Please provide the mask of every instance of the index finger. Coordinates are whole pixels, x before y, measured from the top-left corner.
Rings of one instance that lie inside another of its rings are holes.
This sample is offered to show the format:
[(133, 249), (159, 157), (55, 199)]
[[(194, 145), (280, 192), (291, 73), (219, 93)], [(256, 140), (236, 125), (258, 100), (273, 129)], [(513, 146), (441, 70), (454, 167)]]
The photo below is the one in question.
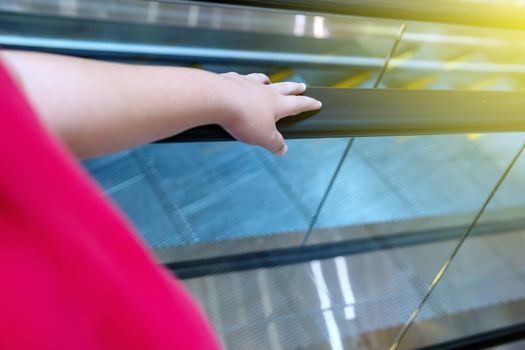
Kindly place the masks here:
[(296, 115), (300, 113), (319, 109), (323, 106), (321, 102), (313, 98), (306, 96), (284, 96), (281, 108), (276, 120), (282, 119), (283, 117)]

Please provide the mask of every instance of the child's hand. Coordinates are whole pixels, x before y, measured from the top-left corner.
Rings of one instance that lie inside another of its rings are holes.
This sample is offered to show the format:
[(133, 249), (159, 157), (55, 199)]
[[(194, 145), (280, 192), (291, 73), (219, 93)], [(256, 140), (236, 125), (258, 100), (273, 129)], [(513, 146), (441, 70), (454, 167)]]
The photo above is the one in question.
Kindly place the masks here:
[(235, 138), (240, 141), (250, 144), (262, 146), (274, 153), (281, 156), (287, 152), (287, 147), (282, 135), (276, 128), (276, 122), (284, 117), (298, 114), (304, 112), (321, 108), (321, 102), (309, 97), (296, 95), (303, 93), (307, 87), (303, 83), (285, 82), (272, 84), (267, 76), (259, 73), (255, 73), (244, 76), (236, 73), (221, 74), (223, 81), (222, 87), (227, 105), (227, 109), (230, 113), (220, 125)]
[(165, 138), (197, 126), (212, 124), (219, 124), (234, 137), (243, 142), (262, 146), (279, 155), (284, 155), (287, 149), (282, 136), (276, 129), (276, 122), (283, 117), (321, 108), (321, 103), (309, 97), (295, 96), (305, 91), (305, 85), (291, 82), (272, 84), (264, 74), (251, 74), (244, 76), (235, 73), (217, 74), (195, 69), (172, 67), (128, 65), (49, 54), (13, 51), (0, 52), (39, 115), (44, 125), (63, 141), (77, 157), (86, 158), (107, 154)]

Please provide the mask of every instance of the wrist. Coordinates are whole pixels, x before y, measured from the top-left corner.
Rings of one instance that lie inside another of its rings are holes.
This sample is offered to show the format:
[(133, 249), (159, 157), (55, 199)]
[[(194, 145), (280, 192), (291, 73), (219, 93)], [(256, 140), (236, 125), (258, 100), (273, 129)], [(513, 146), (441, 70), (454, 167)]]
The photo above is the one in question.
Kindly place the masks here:
[(232, 125), (236, 124), (242, 114), (242, 107), (243, 105), (240, 97), (242, 93), (236, 83), (227, 77), (219, 74), (216, 74), (214, 83), (210, 87), (213, 91), (214, 99), (216, 100), (215, 109), (211, 116), (210, 124), (218, 124), (224, 128), (228, 128)]
[[(169, 100), (170, 106), (167, 110), (178, 110), (185, 121), (185, 127), (194, 127), (203, 125), (214, 124), (224, 125), (229, 124), (235, 109), (232, 102), (234, 93), (227, 90), (231, 90), (227, 83), (221, 75), (203, 70), (187, 68), (170, 68), (170, 74), (168, 78), (170, 89), (169, 94), (178, 98)], [(169, 118), (172, 119), (171, 112)]]

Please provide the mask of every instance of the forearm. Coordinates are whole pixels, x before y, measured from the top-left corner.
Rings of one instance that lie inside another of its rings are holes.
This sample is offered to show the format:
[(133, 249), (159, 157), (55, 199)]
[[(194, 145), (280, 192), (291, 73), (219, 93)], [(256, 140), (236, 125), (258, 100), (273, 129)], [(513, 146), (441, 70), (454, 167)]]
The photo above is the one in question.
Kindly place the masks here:
[(54, 55), (9, 51), (4, 51), (3, 56), (8, 66), (18, 79), (44, 124), (62, 139), (78, 157), (90, 157), (109, 153), (160, 139), (199, 125), (222, 122), (229, 114), (224, 92), (217, 88), (220, 75), (193, 69), (166, 67), (142, 66), (108, 63)]

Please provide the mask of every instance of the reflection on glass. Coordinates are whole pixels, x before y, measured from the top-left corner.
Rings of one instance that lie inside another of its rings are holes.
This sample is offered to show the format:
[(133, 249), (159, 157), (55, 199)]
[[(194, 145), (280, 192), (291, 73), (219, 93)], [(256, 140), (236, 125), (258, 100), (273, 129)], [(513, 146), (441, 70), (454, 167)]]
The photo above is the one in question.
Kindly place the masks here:
[[(437, 283), (428, 303), (441, 304), (447, 311), (446, 317), (434, 319), (429, 326), (424, 322), (420, 325), (414, 324), (406, 334), (404, 342), (410, 344), (418, 343), (429, 344), (456, 340), (470, 335), (501, 330), (506, 333), (508, 328), (525, 322), (522, 314), (525, 287), (521, 267), (524, 263), (522, 258), (523, 240), (523, 226), (519, 225), (517, 229), (506, 229), (504, 219), (500, 221), (499, 230), (489, 235), (483, 232), (482, 225), (495, 219), (489, 213), (496, 207), (509, 206), (513, 196), (522, 196), (524, 188), (515, 182), (514, 177), (522, 175), (525, 164), (525, 160), (521, 156), (525, 143), (518, 148), (514, 161), (509, 163), (501, 177), (505, 182), (494, 184), (494, 197), (488, 197), (487, 211), (480, 211), (478, 225), (473, 228), (471, 234), (463, 243), (455, 256), (452, 250), (449, 254), (453, 259), (449, 269), (439, 278), (439, 272), (434, 279)], [(436, 335), (429, 335), (422, 340), (414, 334), (425, 327), (439, 327), (443, 330)], [(464, 322), (469, 319), (478, 319), (478, 322)], [(457, 248), (461, 241), (456, 243)]]
[(353, 293), (349, 275), (346, 261), (344, 257), (340, 256), (334, 258), (335, 265), (340, 286), (341, 286), (341, 291), (343, 295), (344, 301), (346, 305), (344, 309), (345, 314), (345, 318), (348, 320), (354, 319), (356, 317), (354, 308), (355, 298)]
[(341, 337), (338, 326), (333, 315), (332, 306), (328, 290), (323, 274), (320, 261), (315, 260), (310, 263), (312, 270), (320, 301), (320, 304), (328, 333), (331, 349), (338, 350), (342, 350), (343, 346), (341, 341)]
[(301, 14), (296, 14), (298, 15), (295, 15), (294, 32), (294, 35), (299, 36), (303, 36), (305, 33), (306, 16)]

